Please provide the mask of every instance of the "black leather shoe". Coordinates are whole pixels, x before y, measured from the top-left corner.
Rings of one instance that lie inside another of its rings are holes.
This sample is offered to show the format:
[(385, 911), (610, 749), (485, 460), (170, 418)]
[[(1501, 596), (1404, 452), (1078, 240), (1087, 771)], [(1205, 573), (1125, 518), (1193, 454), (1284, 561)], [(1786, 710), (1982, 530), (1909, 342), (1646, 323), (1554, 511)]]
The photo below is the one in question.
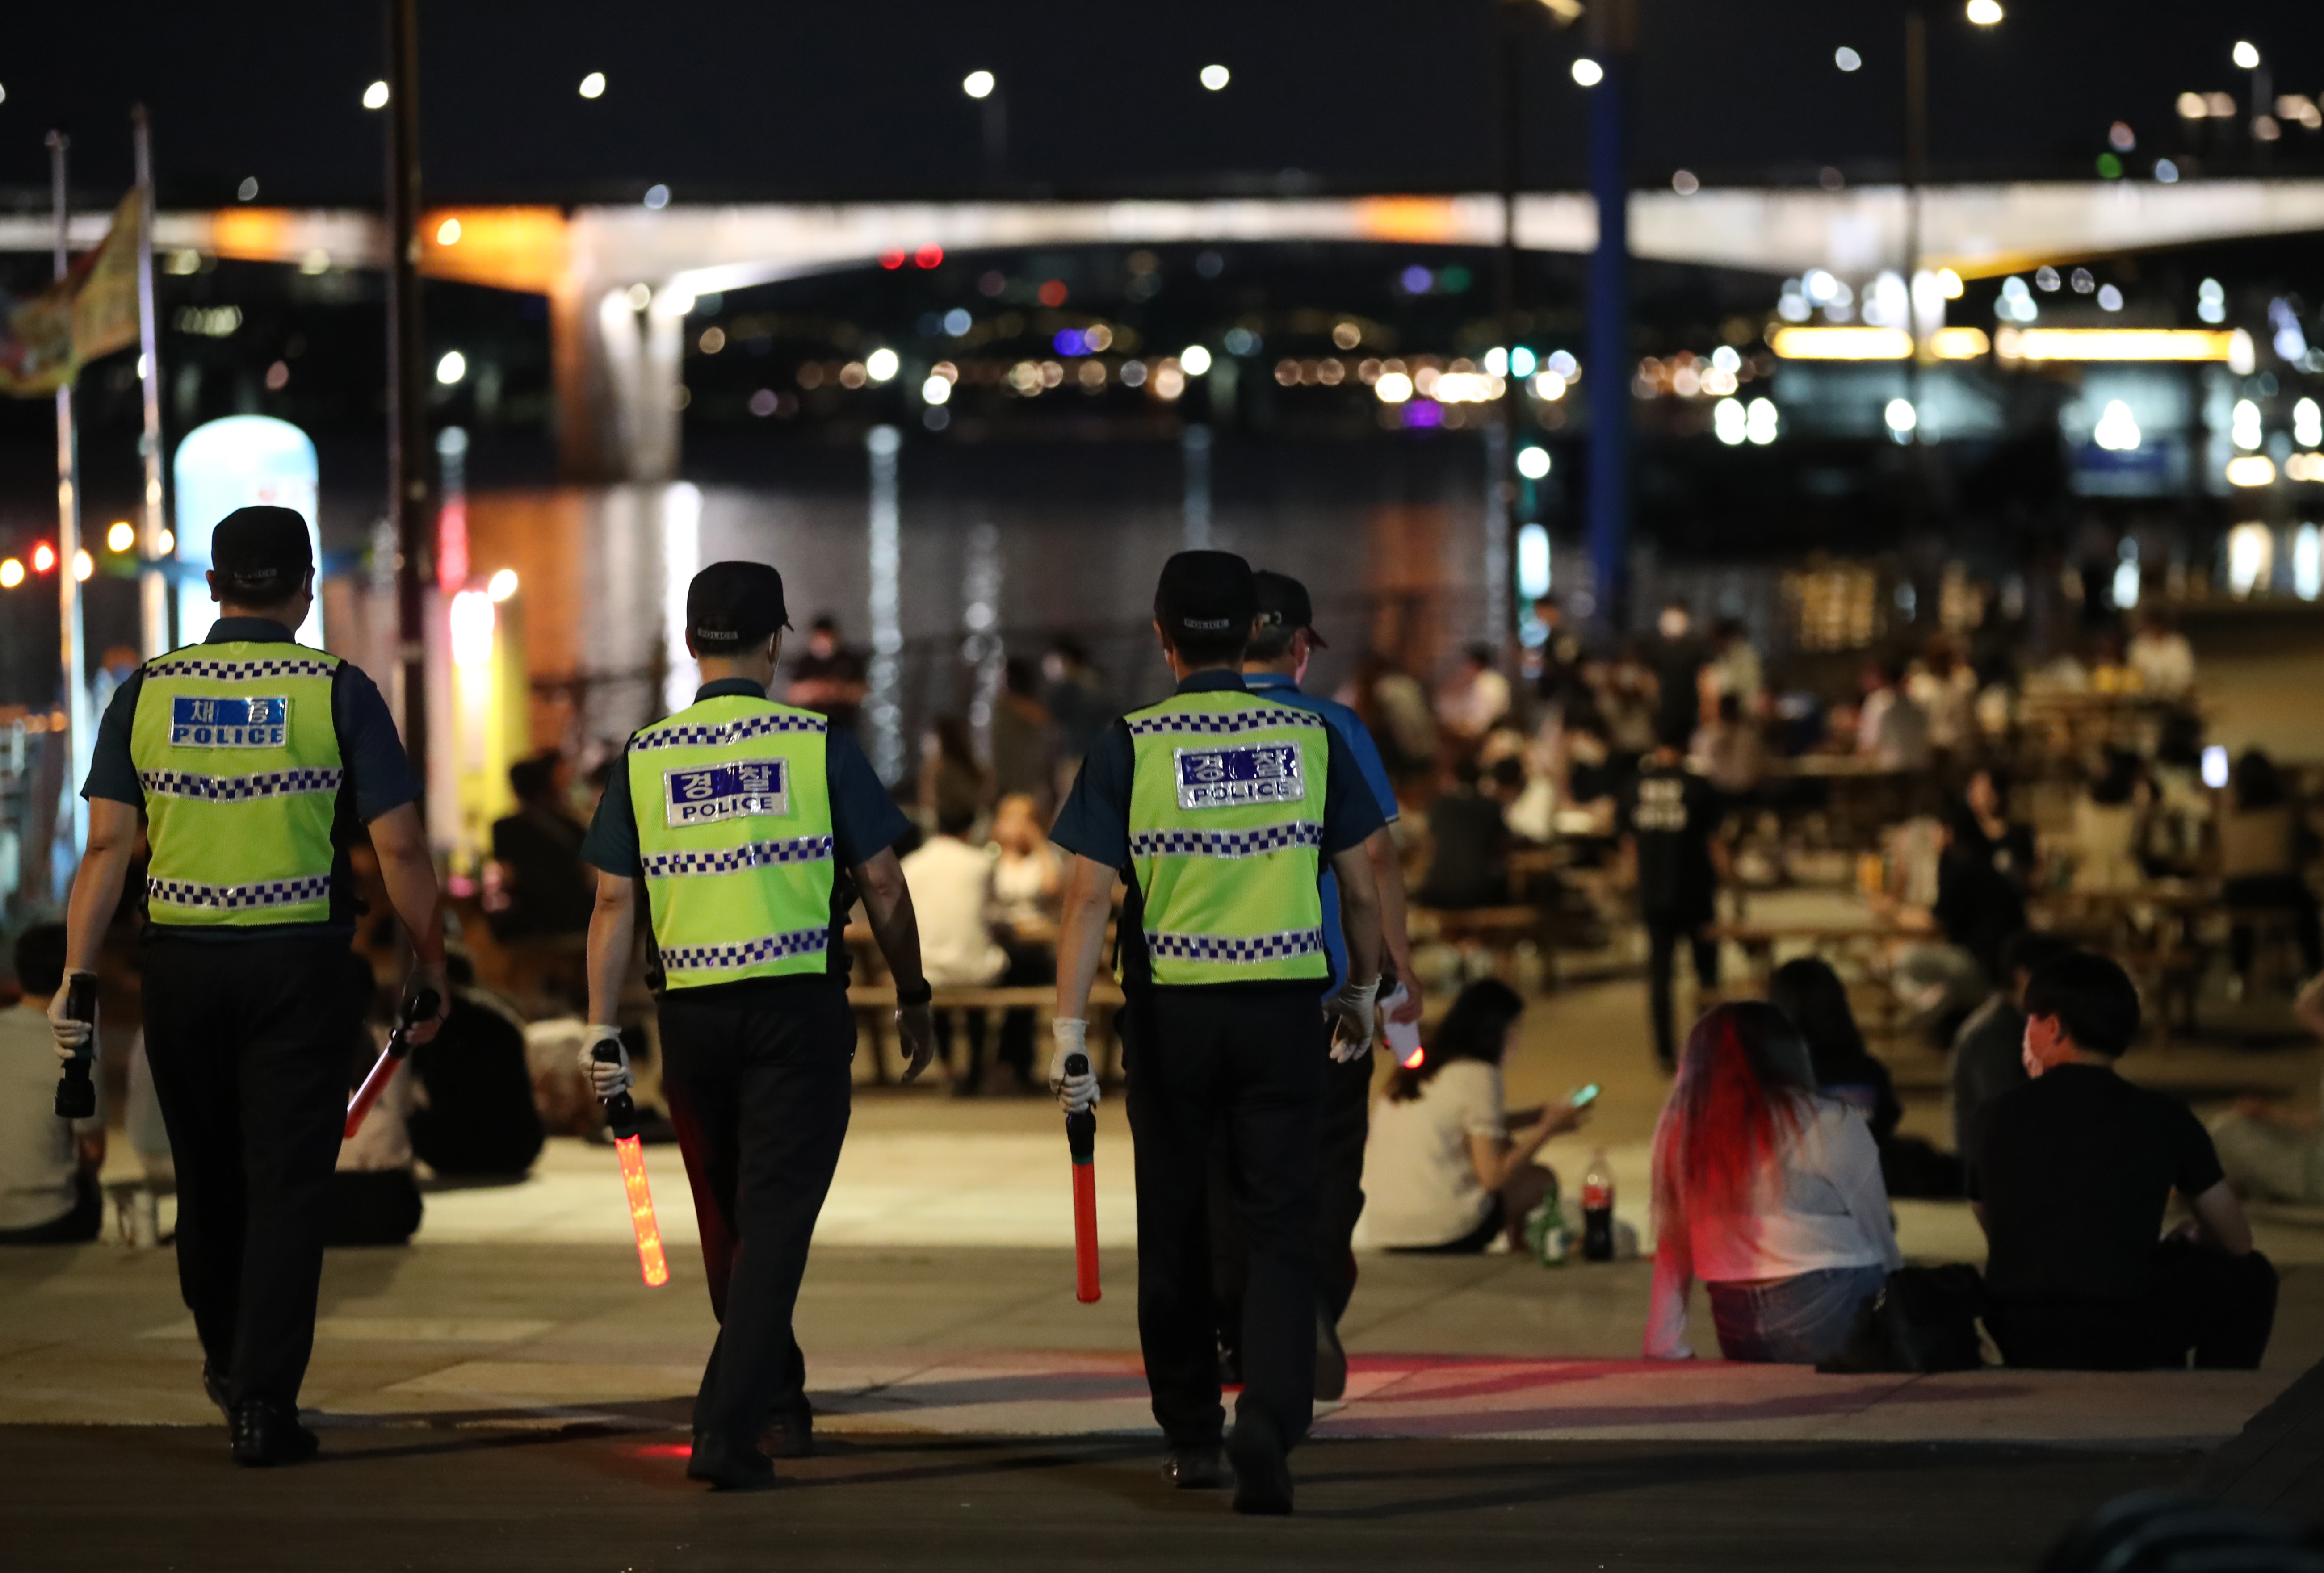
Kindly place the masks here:
[(202, 1368), (201, 1382), (206, 1396), (218, 1410), (222, 1417), (231, 1425), (232, 1416), (226, 1380), (206, 1362)]
[(272, 1467), (301, 1463), (314, 1458), (320, 1449), (316, 1436), (299, 1423), (295, 1408), (254, 1398), (234, 1407), (230, 1419), (231, 1453), (235, 1464), (247, 1467)]
[(1237, 1478), (1233, 1509), (1241, 1514), (1286, 1515), (1293, 1511), (1293, 1486), (1284, 1447), (1273, 1422), (1256, 1409), (1241, 1409), (1225, 1446)]
[(1348, 1359), (1332, 1320), (1319, 1309), (1317, 1315), (1317, 1333), (1314, 1398), (1324, 1402), (1338, 1402), (1344, 1397), (1348, 1374)]
[(810, 1458), (815, 1454), (812, 1407), (804, 1398), (796, 1404), (778, 1410), (770, 1420), (760, 1440), (760, 1448), (772, 1458), (793, 1459)]
[(1161, 1476), (1167, 1484), (1177, 1490), (1213, 1490), (1225, 1488), (1231, 1483), (1225, 1458), (1220, 1445), (1213, 1444), (1204, 1446), (1171, 1449), (1161, 1465)]
[(776, 1481), (771, 1461), (753, 1445), (728, 1441), (709, 1432), (697, 1431), (694, 1434), (691, 1454), (686, 1473), (688, 1478), (708, 1483), (716, 1491), (753, 1491), (772, 1488)]

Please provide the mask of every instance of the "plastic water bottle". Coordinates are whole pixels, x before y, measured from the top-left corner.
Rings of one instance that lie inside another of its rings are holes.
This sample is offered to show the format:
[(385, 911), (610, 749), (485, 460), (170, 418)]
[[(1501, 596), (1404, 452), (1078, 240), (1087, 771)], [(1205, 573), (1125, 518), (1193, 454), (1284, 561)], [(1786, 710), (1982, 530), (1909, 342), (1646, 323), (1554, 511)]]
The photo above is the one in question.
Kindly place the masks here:
[(1614, 1220), (1615, 1184), (1610, 1164), (1604, 1148), (1594, 1152), (1582, 1181), (1582, 1255), (1586, 1260), (1596, 1262), (1611, 1261), (1615, 1254)]

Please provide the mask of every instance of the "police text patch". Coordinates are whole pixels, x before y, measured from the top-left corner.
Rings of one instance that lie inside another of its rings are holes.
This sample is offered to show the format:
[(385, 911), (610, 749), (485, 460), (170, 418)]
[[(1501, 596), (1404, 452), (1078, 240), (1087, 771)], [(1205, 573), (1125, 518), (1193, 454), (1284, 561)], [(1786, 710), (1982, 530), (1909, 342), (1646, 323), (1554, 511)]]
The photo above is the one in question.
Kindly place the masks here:
[(742, 816), (787, 816), (788, 813), (788, 762), (779, 758), (743, 760), (701, 767), (664, 770), (667, 825), (672, 828), (706, 823)]
[(1305, 781), (1299, 745), (1287, 742), (1207, 748), (1179, 748), (1174, 752), (1178, 806), (1185, 810), (1296, 802), (1305, 798)]
[(289, 698), (282, 696), (232, 698), (172, 696), (170, 743), (175, 747), (278, 749), (286, 746)]

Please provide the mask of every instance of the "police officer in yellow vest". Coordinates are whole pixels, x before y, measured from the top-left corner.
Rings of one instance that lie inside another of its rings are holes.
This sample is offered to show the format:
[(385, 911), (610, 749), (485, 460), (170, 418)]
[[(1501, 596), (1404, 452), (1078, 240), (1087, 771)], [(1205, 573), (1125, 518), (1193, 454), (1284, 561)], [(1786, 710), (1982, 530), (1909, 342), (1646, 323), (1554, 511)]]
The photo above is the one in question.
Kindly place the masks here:
[[(420, 792), (378, 688), (352, 664), (293, 641), (314, 601), (314, 566), (307, 521), (288, 508), (239, 509), (217, 524), (208, 582), (220, 612), (204, 640), (147, 661), (116, 691), (99, 728), (87, 784), (90, 834), (68, 909), (68, 975), (92, 972), (138, 844), (140, 814), (150, 846), (143, 1011), (146, 1050), (175, 1164), (179, 1200), (176, 1252), (180, 1284), (205, 1354), (204, 1387), (228, 1417), (233, 1459), (244, 1466), (294, 1463), (314, 1456), (317, 1440), (298, 1423), (297, 1401), (311, 1344), (332, 1179), (345, 1114), (349, 1048), (370, 1002), (346, 994), (344, 962), (357, 915), (347, 850), (367, 827), (389, 897), (418, 953), (410, 982), (447, 998), (438, 886), (417, 803)], [(64, 1018), (62, 988), (51, 1012), (61, 1057), (84, 1051), (89, 1028)], [(412, 1035), (422, 1043), (437, 1031), (430, 1020)]]
[(782, 1458), (811, 1452), (811, 1415), (791, 1320), (813, 1229), (835, 1168), (848, 1122), (855, 1027), (848, 999), (844, 922), (859, 897), (897, 985), (899, 1031), (914, 1080), (931, 1060), (933, 1037), (916, 921), (894, 845), (909, 827), (849, 731), (766, 698), (788, 622), (781, 576), (766, 564), (724, 561), (703, 569), (688, 585), (687, 640), (704, 677), (692, 705), (633, 734), (597, 812), (581, 855), (602, 873), (587, 943), (591, 1026), (582, 1063), (604, 1098), (631, 1084), (626, 1053), (608, 1064), (593, 1058), (598, 1043), (618, 1044), (615, 1011), (632, 957), (640, 885), (650, 921), (649, 980), (658, 996), (664, 1088), (693, 1189), (711, 1298), (721, 1326), (696, 1403), (689, 1476), (728, 1490), (773, 1484), (761, 1431)]
[[(1097, 1101), (1095, 1076), (1066, 1074), (1069, 1056), (1085, 1051), (1086, 1007), (1118, 873), (1127, 888), (1118, 931), (1130, 1123), (1135, 1142), (1140, 1338), (1155, 1414), (1167, 1437), (1164, 1478), (1180, 1489), (1224, 1486), (1231, 1458), (1238, 1512), (1289, 1513), (1293, 1488), (1285, 1456), (1310, 1425), (1314, 1379), (1317, 1291), (1313, 1250), (1320, 1111), (1328, 1060), (1370, 1053), (1380, 959), (1379, 899), (1363, 843), (1384, 822), (1346, 743), (1318, 715), (1247, 690), (1240, 667), (1259, 611), (1253, 575), (1243, 558), (1222, 552), (1183, 552), (1165, 566), (1155, 602), (1155, 627), (1178, 687), (1171, 698), (1122, 718), (1092, 748), (1052, 835), (1074, 857), (1061, 926), (1052, 1086), (1069, 1112)], [(1237, 1204), (1251, 1253), (1240, 1338), (1245, 1384), (1225, 1454), (1205, 1200), (1213, 1132), (1222, 1128), (1232, 1148)], [(1338, 879), (1350, 980), (1318, 1009), (1318, 995), (1330, 973), (1318, 882), (1326, 865)]]

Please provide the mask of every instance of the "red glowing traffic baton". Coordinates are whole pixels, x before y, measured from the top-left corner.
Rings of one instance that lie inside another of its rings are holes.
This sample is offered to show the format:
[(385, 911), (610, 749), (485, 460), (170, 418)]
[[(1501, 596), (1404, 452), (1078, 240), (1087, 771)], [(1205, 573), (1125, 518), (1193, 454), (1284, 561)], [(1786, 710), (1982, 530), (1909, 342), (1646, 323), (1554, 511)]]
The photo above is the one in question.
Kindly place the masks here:
[[(638, 1251), (643, 1283), (650, 1288), (666, 1285), (670, 1275), (659, 1228), (643, 1159), (638, 1117), (632, 1097), (625, 1090), (605, 1102)], [(619, 1051), (611, 1042), (600, 1042), (592, 1052), (595, 1060), (611, 1062), (618, 1060)]]
[[(1082, 1303), (1096, 1302), (1101, 1297), (1093, 1167), (1094, 1113), (1086, 1109), (1066, 1115), (1065, 1126), (1071, 1156), (1074, 1222), (1076, 1298)], [(1068, 1055), (1065, 1068), (1069, 1078), (1088, 1074), (1089, 1063), (1084, 1054)]]
[(422, 989), (408, 1002), (388, 1044), (349, 1102), (343, 1129), (343, 1140), (352, 1139), (410, 1049), (409, 1033), (418, 1023), (435, 1017), (440, 1002), (433, 989)]

